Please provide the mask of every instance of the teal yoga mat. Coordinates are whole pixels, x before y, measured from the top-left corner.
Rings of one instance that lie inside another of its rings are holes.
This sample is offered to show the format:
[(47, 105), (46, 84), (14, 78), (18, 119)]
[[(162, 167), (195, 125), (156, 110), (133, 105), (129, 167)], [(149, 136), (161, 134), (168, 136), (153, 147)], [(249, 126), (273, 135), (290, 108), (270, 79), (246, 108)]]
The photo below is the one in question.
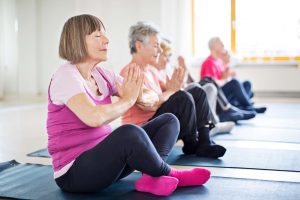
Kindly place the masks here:
[(224, 133), (218, 134), (212, 137), (213, 140), (236, 140), (257, 141), (276, 142), (293, 143), (300, 143), (300, 130), (294, 129), (283, 129), (273, 128), (257, 127), (253, 127), (237, 126), (229, 133)]
[(78, 194), (62, 192), (56, 185), (53, 179), (53, 172), (51, 166), (31, 164), (20, 164), (14, 161), (11, 161), (12, 165), (7, 165), (1, 169), (1, 163), (0, 166), (0, 197), (22, 199), (65, 200), (69, 199), (76, 200), (94, 199), (103, 200), (113, 199), (128, 200), (154, 200), (158, 199), (179, 200), (241, 200), (263, 200), (267, 199), (278, 200), (296, 200), (300, 197), (299, 183), (267, 181), (257, 180), (213, 177), (203, 186), (182, 188), (178, 188), (171, 196), (165, 197), (160, 197), (149, 194), (137, 192), (134, 190), (133, 183), (140, 177), (139, 173), (134, 173), (122, 180), (114, 184), (102, 192), (90, 194)]
[[(170, 164), (188, 166), (204, 166), (226, 168), (233, 168), (256, 169), (261, 169), (283, 171), (291, 171), (300, 172), (300, 151), (283, 150), (269, 149), (253, 149), (243, 148), (227, 147), (227, 150), (223, 158), (217, 159), (212, 159), (208, 158), (198, 157), (194, 155), (184, 155), (182, 152), (181, 147), (175, 146), (172, 151), (167, 161)], [(49, 156), (48, 152), (45, 148), (37, 151), (30, 154), (31, 156), (44, 157)]]
[(182, 152), (181, 147), (176, 146), (173, 149), (167, 161), (170, 164), (176, 165), (191, 166), (204, 166), (208, 167), (231, 168), (254, 169), (272, 170), (281, 171), (289, 171), (300, 172), (300, 151), (281, 150), (271, 149), (254, 149), (230, 147), (227, 147), (227, 151), (223, 157), (219, 159), (212, 159), (208, 158), (198, 157), (194, 155), (184, 155)]

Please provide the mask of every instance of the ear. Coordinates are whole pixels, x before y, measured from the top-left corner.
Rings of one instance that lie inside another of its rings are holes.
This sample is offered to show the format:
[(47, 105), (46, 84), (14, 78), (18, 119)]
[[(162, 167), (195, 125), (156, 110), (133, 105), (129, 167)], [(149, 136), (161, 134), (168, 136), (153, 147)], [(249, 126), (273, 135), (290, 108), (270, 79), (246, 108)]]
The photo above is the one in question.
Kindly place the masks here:
[(136, 40), (135, 45), (137, 52), (139, 52), (143, 47), (143, 43), (141, 41), (137, 41)]

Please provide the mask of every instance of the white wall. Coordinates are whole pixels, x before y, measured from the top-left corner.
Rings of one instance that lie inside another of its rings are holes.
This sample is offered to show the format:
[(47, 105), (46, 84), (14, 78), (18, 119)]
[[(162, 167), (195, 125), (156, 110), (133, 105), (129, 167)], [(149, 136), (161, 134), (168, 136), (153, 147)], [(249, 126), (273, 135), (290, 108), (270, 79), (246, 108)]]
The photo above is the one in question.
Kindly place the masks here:
[[(300, 90), (300, 66), (296, 66), (298, 65), (294, 63), (258, 64), (250, 64), (237, 64), (232, 68), (236, 71), (238, 79), (242, 81), (245, 80), (250, 80), (253, 85), (253, 90), (257, 92), (269, 92), (272, 94), (277, 92), (281, 93), (297, 93), (299, 96)], [(187, 61), (190, 71), (192, 75), (195, 80), (199, 80), (200, 76), (200, 67), (202, 63), (205, 58), (193, 58)]]
[(280, 65), (241, 65), (236, 67), (237, 74), (240, 79), (245, 80), (247, 79), (252, 81), (255, 91), (264, 92), (296, 92), (300, 93), (300, 69), (297, 65), (293, 64), (292, 65), (286, 64)]
[(160, 16), (159, 15), (159, 0), (154, 0), (150, 1), (144, 0), (115, 0), (111, 1), (101, 0), (75, 0), (77, 1), (67, 0), (62, 1), (56, 0), (44, 0), (42, 1), (37, 1), (37, 12), (38, 20), (37, 24), (38, 28), (38, 82), (38, 92), (42, 94), (46, 93), (50, 78), (54, 71), (63, 61), (58, 59), (58, 49), (60, 33), (64, 23), (68, 18), (78, 14), (91, 14), (99, 17), (103, 22), (106, 28), (107, 34), (110, 40), (109, 49), (109, 60), (101, 65), (117, 72), (126, 64), (130, 61), (130, 57), (128, 43), (128, 31), (130, 26), (140, 20), (150, 21), (150, 20), (159, 25)]

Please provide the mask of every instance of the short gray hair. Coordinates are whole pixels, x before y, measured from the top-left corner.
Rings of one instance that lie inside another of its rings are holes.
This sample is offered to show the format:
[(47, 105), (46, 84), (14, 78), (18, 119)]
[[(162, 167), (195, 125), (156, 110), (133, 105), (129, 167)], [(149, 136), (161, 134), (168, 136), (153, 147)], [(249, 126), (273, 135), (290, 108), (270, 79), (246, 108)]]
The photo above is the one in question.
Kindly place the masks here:
[(145, 44), (148, 40), (150, 35), (154, 35), (159, 34), (159, 29), (153, 24), (149, 22), (144, 22), (140, 21), (136, 24), (130, 27), (129, 34), (129, 43), (130, 53), (132, 54), (137, 52), (135, 45), (136, 41), (139, 41)]
[(220, 38), (218, 37), (213, 37), (209, 40), (208, 45), (208, 46), (211, 51), (214, 47), (217, 41), (220, 41)]

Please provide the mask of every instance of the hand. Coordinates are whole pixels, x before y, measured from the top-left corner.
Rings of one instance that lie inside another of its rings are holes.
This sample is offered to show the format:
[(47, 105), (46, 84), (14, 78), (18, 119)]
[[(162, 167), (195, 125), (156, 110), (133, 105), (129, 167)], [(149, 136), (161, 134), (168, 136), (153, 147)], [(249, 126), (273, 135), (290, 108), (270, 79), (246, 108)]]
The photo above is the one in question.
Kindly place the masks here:
[(117, 83), (117, 87), (119, 96), (120, 98), (130, 102), (133, 105), (136, 101), (138, 97), (142, 87), (144, 80), (144, 76), (139, 67), (134, 63), (131, 63), (125, 72), (124, 78), (123, 80), (123, 84), (121, 85)]
[(185, 70), (183, 67), (179, 67), (175, 69), (170, 80), (168, 77), (167, 75), (166, 87), (166, 90), (175, 92), (181, 89), (183, 85), (183, 81), (185, 76)]
[(183, 56), (178, 56), (178, 58), (177, 58), (179, 66), (180, 66), (186, 69), (187, 68), (185, 62), (185, 60)]
[(144, 86), (141, 90), (136, 103), (143, 106), (150, 107), (157, 103), (159, 100), (159, 96), (153, 91), (145, 87)]

